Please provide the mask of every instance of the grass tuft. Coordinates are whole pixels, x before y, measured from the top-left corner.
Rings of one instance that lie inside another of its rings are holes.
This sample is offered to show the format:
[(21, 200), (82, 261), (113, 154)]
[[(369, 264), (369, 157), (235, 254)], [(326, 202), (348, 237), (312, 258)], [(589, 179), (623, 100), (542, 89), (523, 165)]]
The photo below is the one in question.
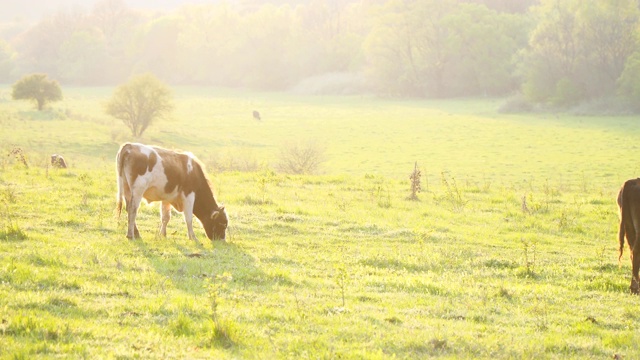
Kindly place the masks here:
[(224, 320), (212, 321), (211, 320), (210, 327), (205, 345), (211, 347), (220, 347), (228, 349), (237, 345), (238, 343), (240, 333), (236, 323), (227, 319), (222, 319)]
[(0, 230), (0, 241), (22, 241), (28, 238), (27, 234), (15, 223), (11, 223), (5, 226), (4, 230)]

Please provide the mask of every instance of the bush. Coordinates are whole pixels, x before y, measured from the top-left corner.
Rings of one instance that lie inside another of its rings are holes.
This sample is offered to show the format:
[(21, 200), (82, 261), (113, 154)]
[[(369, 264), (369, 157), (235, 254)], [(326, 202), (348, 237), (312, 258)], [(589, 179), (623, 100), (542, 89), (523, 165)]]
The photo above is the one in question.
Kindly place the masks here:
[(286, 144), (280, 150), (280, 160), (277, 166), (278, 170), (285, 173), (296, 174), (316, 174), (320, 166), (325, 160), (325, 147), (320, 145), (315, 141), (310, 141), (304, 142), (300, 141)]
[(555, 95), (552, 101), (553, 104), (561, 107), (574, 105), (580, 102), (584, 97), (584, 92), (578, 84), (571, 80), (565, 77), (559, 80), (556, 84)]
[(523, 94), (518, 94), (506, 100), (504, 104), (499, 107), (498, 112), (500, 113), (528, 113), (534, 111), (535, 107)]

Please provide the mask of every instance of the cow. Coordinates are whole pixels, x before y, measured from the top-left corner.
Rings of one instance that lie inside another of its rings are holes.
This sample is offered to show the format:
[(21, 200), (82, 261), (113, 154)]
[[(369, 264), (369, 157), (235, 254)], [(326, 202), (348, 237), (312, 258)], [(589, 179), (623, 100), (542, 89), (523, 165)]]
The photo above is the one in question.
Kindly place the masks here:
[(253, 112), (253, 118), (258, 121), (261, 121), (261, 117), (259, 112), (255, 110)]
[(640, 246), (637, 246), (640, 242), (640, 178), (625, 181), (618, 194), (617, 201), (620, 212), (620, 222), (618, 238), (619, 242), (619, 262), (623, 254), (624, 246), (624, 238), (626, 237), (630, 252), (630, 256), (632, 264), (632, 275), (630, 287), (631, 294), (640, 294), (640, 280), (639, 276), (640, 264)]
[(193, 230), (192, 221), (193, 214), (198, 218), (203, 226), (207, 236), (211, 240), (225, 240), (228, 223), (228, 217), (224, 206), (218, 204), (215, 198), (209, 181), (205, 174), (203, 166), (191, 152), (178, 152), (155, 146), (151, 146), (138, 143), (125, 143), (119, 149), (116, 159), (116, 166), (118, 190), (117, 199), (117, 212), (119, 217), (121, 212), (123, 198), (126, 204), (126, 210), (128, 214), (128, 224), (127, 239), (139, 239), (140, 235), (136, 223), (136, 216), (143, 197), (147, 202), (161, 201), (161, 223), (160, 234), (166, 237), (166, 228), (171, 216), (171, 206), (179, 212), (183, 212), (189, 239), (199, 243)]
[(52, 154), (51, 157), (50, 162), (52, 166), (52, 167), (61, 168), (67, 168), (67, 165), (64, 159), (61, 155), (56, 154)]

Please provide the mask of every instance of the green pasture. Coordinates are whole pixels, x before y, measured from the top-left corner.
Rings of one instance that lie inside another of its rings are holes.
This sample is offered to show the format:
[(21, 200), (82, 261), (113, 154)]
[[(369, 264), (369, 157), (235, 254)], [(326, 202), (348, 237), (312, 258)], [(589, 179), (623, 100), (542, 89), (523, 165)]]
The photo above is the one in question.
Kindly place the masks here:
[[(629, 294), (630, 267), (628, 249), (618, 264), (616, 193), (624, 180), (639, 175), (637, 152), (640, 124), (636, 117), (581, 117), (568, 114), (499, 114), (500, 100), (395, 101), (366, 97), (310, 97), (191, 88), (175, 88), (176, 107), (172, 118), (154, 123), (139, 141), (191, 151), (205, 163), (217, 196), (229, 210), (230, 224), (227, 243), (208, 241), (200, 225), (196, 230), (202, 244), (188, 240), (181, 215), (174, 212), (166, 240), (158, 236), (159, 212), (156, 204), (142, 207), (138, 218), (142, 240), (126, 240), (126, 218), (116, 218), (114, 157), (121, 142), (131, 141), (123, 124), (105, 115), (103, 108), (112, 88), (64, 89), (66, 99), (40, 114), (27, 103), (11, 102), (7, 86), (0, 94), (0, 359), (65, 358), (366, 359), (458, 358), (507, 359), (640, 357), (640, 298)], [(284, 143), (312, 142), (324, 149), (325, 161), (317, 175), (290, 175), (275, 171)], [(423, 173), (419, 200), (409, 200), (409, 177), (416, 161)], [(54, 169), (47, 165), (51, 153), (63, 154), (71, 168)], [(28, 167), (9, 152), (21, 147)], [(253, 109), (263, 114), (260, 123), (252, 118)]]

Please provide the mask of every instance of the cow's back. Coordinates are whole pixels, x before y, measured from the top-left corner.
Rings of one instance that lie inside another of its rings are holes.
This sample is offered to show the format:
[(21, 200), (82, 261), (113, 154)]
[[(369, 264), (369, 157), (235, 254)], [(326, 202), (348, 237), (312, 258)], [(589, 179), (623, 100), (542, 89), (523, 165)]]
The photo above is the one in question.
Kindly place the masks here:
[(640, 229), (640, 179), (633, 179), (626, 181), (621, 190), (618, 197), (618, 205), (620, 206), (621, 212), (627, 220), (632, 222), (636, 228)]

